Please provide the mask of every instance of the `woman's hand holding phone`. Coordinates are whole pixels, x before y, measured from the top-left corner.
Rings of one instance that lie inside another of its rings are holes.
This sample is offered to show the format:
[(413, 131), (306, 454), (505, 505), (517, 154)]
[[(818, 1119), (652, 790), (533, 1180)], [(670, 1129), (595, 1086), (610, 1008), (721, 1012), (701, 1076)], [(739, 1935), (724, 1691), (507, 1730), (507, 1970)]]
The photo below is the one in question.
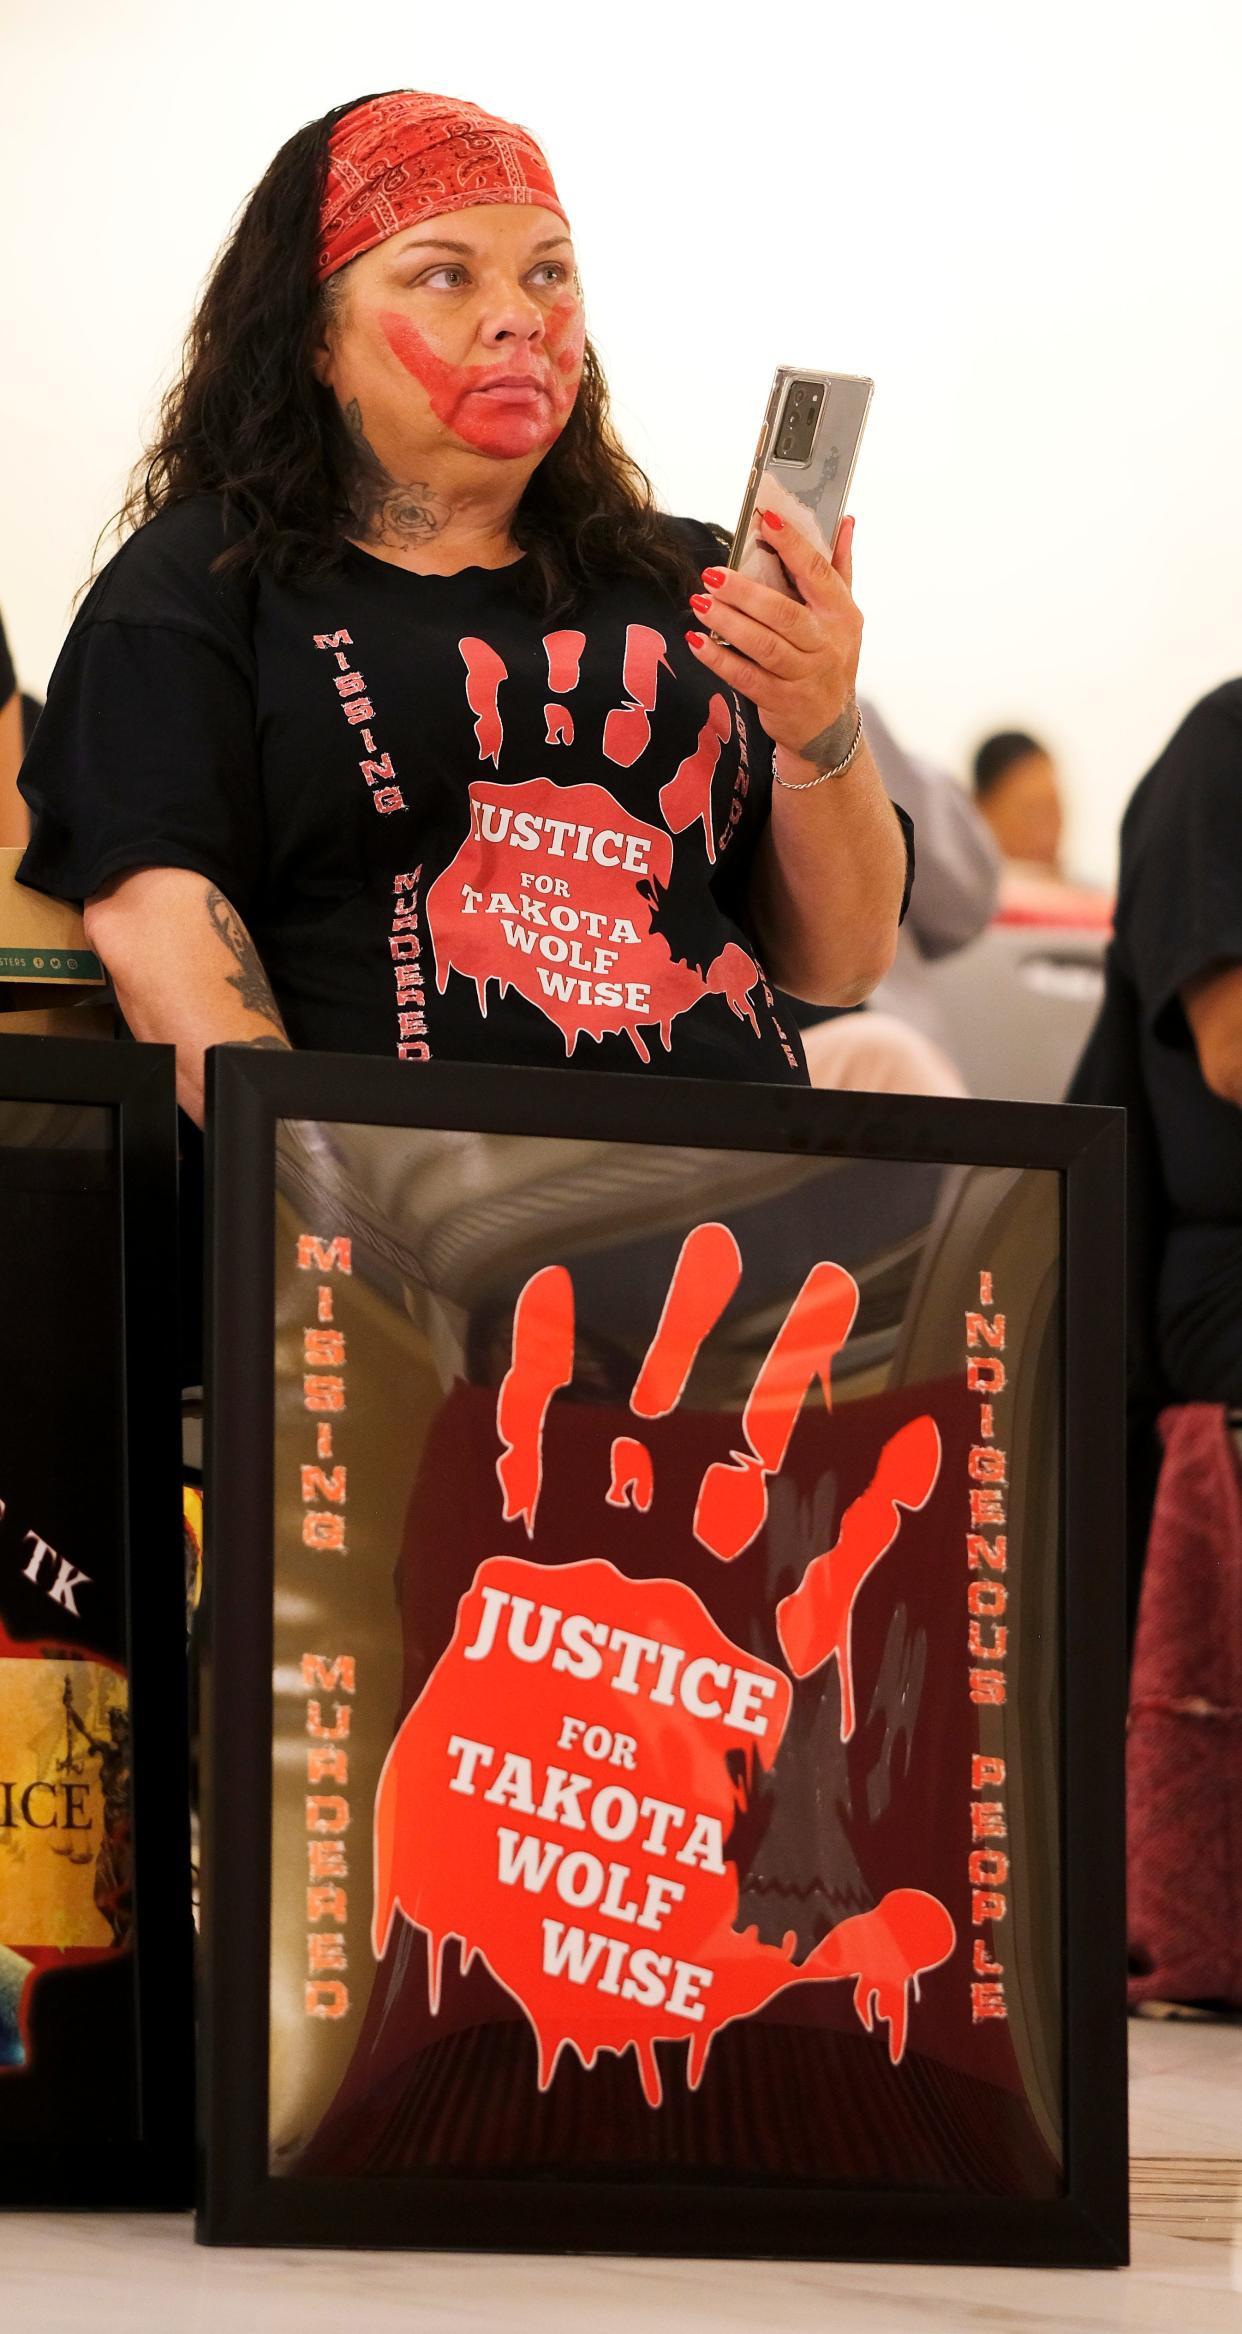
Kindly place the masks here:
[(693, 653), (726, 684), (752, 700), (777, 752), (778, 774), (787, 785), (802, 783), (837, 755), (825, 749), (825, 736), (847, 721), (851, 728), (863, 622), (852, 596), (853, 519), (843, 518), (831, 561), (788, 521), (766, 511), (760, 515), (760, 540), (778, 555), (800, 597), (794, 598), (731, 569), (716, 567), (703, 570), (704, 592), (693, 596), (690, 604), (720, 638), (690, 630), (686, 636)]

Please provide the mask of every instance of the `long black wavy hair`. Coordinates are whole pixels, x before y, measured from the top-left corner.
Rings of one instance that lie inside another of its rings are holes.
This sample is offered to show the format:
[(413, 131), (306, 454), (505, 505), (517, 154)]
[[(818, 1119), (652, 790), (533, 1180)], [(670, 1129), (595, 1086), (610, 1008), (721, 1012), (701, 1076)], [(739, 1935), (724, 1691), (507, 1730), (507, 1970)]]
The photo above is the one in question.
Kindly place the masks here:
[[(139, 527), (163, 509), (205, 492), (221, 494), (229, 519), (229, 540), (216, 565), (289, 580), (325, 572), (339, 561), (351, 524), (348, 494), (353, 455), (336, 399), (313, 375), (312, 356), (323, 335), (326, 302), (317, 281), (320, 218), (333, 126), (364, 99), (354, 99), (302, 128), (285, 143), (252, 193), (212, 270), (188, 330), (180, 373), (162, 402), (153, 441), (136, 467), (116, 525), (123, 532)], [(524, 599), (542, 616), (567, 612), (582, 590), (622, 575), (659, 587), (682, 603), (698, 586), (699, 568), (685, 543), (657, 508), (649, 479), (621, 445), (610, 417), (607, 386), (596, 352), (587, 340), (577, 400), (566, 426), (527, 484), (511, 530), (527, 557), (517, 582)]]

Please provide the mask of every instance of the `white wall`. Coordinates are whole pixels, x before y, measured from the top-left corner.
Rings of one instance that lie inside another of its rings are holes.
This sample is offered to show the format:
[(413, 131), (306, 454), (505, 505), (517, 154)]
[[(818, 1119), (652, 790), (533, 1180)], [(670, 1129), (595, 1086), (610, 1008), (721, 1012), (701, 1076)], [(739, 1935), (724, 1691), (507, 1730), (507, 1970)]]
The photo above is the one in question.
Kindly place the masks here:
[(1061, 752), (1073, 795), (1073, 856), (1084, 871), (1111, 872), (1117, 819), (1133, 783), (1194, 697), (1242, 667), (1242, 455), (1237, 444), (1242, 347), (1237, 148), (1242, 9), (1237, 0), (1075, 0), (797, 0), (676, 9), (669, 0), (442, 0), (435, 8), (405, 0), (211, 0), (5, 0), (0, 16), (0, 237), (6, 358), (0, 369), (0, 602), (25, 685), (43, 688), (98, 529), (110, 514), (205, 270), (235, 208), (290, 130), (331, 105), (374, 88), (412, 84), (466, 96), (529, 123), (548, 148), (577, 236), (593, 330), (608, 365), (621, 427), (671, 507), (732, 522), (773, 363), (793, 360), (873, 373), (878, 391), (855, 490), (858, 596), (867, 616), (864, 680), (906, 742), (959, 768), (985, 728), (1016, 723), (1043, 731)]

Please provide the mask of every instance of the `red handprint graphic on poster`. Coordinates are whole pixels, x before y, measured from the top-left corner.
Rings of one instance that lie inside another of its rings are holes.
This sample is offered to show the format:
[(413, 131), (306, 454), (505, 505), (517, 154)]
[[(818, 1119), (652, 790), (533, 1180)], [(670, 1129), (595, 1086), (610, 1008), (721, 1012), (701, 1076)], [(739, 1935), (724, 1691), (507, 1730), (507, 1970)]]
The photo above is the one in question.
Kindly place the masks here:
[(532, 1534), (542, 1480), (543, 1427), (552, 1394), (569, 1383), (573, 1370), (574, 1318), (572, 1281), (564, 1267), (550, 1266), (533, 1276), (523, 1289), (515, 1312), (512, 1361), (501, 1388), (497, 1410), (498, 1431), (503, 1446), (496, 1470), (504, 1498), (503, 1515), (506, 1522), (520, 1516)]
[(707, 1334), (715, 1327), (741, 1281), (742, 1260), (734, 1235), (722, 1224), (708, 1223), (693, 1227), (681, 1247), (656, 1331), (636, 1379), (630, 1406), (637, 1416), (651, 1420), (668, 1414), (680, 1401), (696, 1356)]
[[(943, 1966), (957, 1945), (954, 1923), (940, 1899), (917, 1887), (891, 1886), (875, 1906), (838, 1921), (799, 1961), (793, 1930), (774, 1943), (740, 1922), (740, 1888), (730, 1839), (777, 1760), (793, 1709), (794, 1681), (837, 1656), (843, 1741), (855, 1727), (850, 1624), (858, 1596), (899, 1536), (903, 1515), (925, 1506), (938, 1478), (942, 1447), (933, 1419), (915, 1417), (884, 1443), (869, 1488), (845, 1510), (833, 1545), (814, 1558), (774, 1616), (787, 1671), (733, 1643), (686, 1582), (628, 1576), (601, 1559), (542, 1565), (534, 1554), (485, 1558), (460, 1602), (451, 1639), (393, 1741), (376, 1796), (373, 1950), (383, 1956), (398, 1912), (427, 1934), (433, 2011), (447, 1940), (458, 1940), (464, 1964), (477, 1954), (525, 2013), (537, 2039), (541, 2089), (568, 2048), (590, 2069), (602, 2051), (636, 2054), (645, 2099), (655, 2108), (663, 2096), (656, 2044), (685, 2041), (688, 2086), (700, 2084), (715, 2035), (794, 1985), (852, 1982), (854, 2010), (867, 2031), (883, 2024), (892, 2063), (902, 2060), (920, 1979)], [(831, 1372), (856, 1316), (858, 1289), (843, 1267), (824, 1261), (809, 1273), (762, 1361), (741, 1417), (749, 1452), (706, 1467), (696, 1512), (695, 1537), (731, 1567), (750, 1542), (733, 1527), (711, 1542), (701, 1524), (768, 1495), (807, 1397), (831, 1403)], [(533, 1274), (515, 1304), (512, 1355), (496, 1404), (504, 1514), (536, 1534), (547, 1410), (573, 1378), (574, 1312), (570, 1273), (556, 1265)], [(674, 1411), (742, 1276), (742, 1258), (728, 1226), (708, 1222), (686, 1236), (630, 1397), (635, 1421)], [(660, 1503), (649, 1450), (639, 1434), (614, 1436), (601, 1500), (643, 1517)]]
[(793, 1675), (802, 1679), (836, 1654), (841, 1684), (841, 1739), (849, 1740), (855, 1728), (851, 1636), (853, 1605), (864, 1580), (898, 1535), (902, 1512), (923, 1508), (939, 1476), (941, 1445), (938, 1429), (930, 1416), (910, 1421), (886, 1442), (870, 1486), (846, 1511), (835, 1545), (811, 1562), (798, 1588), (777, 1607), (777, 1630), (783, 1652)]
[(758, 1374), (741, 1418), (749, 1449), (709, 1469), (704, 1477), (695, 1514), (695, 1536), (714, 1554), (726, 1560), (740, 1555), (760, 1531), (767, 1513), (767, 1478), (782, 1467), (796, 1420), (809, 1387), (817, 1380), (829, 1406), (831, 1363), (849, 1335), (858, 1307), (858, 1289), (850, 1275), (831, 1262), (815, 1264), (789, 1311)]
[(909, 1984), (947, 1959), (956, 1939), (951, 1918), (936, 1899), (918, 1890), (892, 1890), (874, 1910), (840, 1924), (797, 1966), (792, 1935), (775, 1947), (738, 1928), (738, 1875), (725, 1850), (746, 1786), (733, 1783), (726, 1754), (739, 1749), (771, 1768), (789, 1715), (790, 1680), (731, 1646), (690, 1589), (669, 1579), (634, 1583), (603, 1562), (547, 1569), (525, 1559), (497, 1558), (484, 1564), (460, 1606), (453, 1639), (395, 1740), (377, 1793), (374, 1951), (382, 1958), (397, 1910), (428, 1933), (433, 2008), (446, 1939), (481, 1957), (529, 2016), (540, 2048), (540, 2088), (548, 2088), (561, 2050), (571, 2046), (589, 2068), (602, 2049), (636, 2052), (648, 2103), (661, 2102), (655, 2042), (686, 2040), (690, 2087), (700, 2082), (714, 2035), (791, 1985), (851, 1977), (862, 2023), (887, 2022), (893, 2062), (905, 2052)]

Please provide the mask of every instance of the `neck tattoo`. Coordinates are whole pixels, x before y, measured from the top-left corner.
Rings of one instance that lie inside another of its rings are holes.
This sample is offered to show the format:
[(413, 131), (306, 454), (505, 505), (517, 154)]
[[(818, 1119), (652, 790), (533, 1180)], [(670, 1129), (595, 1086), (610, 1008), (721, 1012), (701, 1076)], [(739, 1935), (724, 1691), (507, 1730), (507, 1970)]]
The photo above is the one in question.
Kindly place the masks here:
[(352, 456), (349, 478), (349, 502), (359, 541), (393, 549), (429, 540), (443, 530), (450, 515), (449, 504), (425, 482), (398, 482), (392, 477), (365, 436), (359, 402), (352, 398), (343, 410)]

